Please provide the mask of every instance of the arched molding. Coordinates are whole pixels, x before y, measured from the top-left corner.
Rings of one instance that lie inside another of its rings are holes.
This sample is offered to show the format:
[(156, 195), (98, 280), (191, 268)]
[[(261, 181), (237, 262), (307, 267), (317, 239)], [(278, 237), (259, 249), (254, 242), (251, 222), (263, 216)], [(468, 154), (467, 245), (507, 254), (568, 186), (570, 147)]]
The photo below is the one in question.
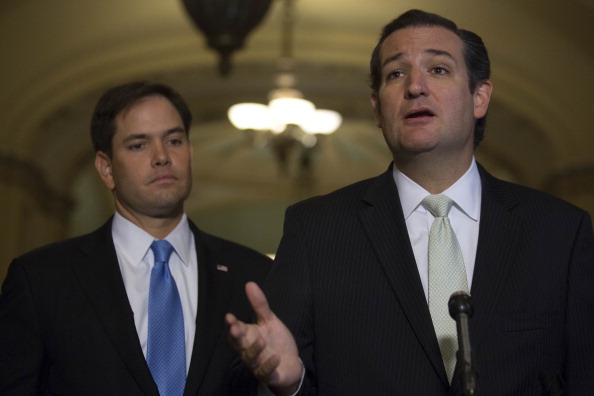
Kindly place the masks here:
[(18, 157), (13, 154), (6, 152), (0, 152), (0, 182), (5, 185), (18, 188), (26, 192), (28, 196), (32, 197), (43, 212), (49, 215), (57, 217), (66, 217), (75, 204), (69, 195), (55, 189), (50, 185), (44, 172), (37, 165), (30, 161)]

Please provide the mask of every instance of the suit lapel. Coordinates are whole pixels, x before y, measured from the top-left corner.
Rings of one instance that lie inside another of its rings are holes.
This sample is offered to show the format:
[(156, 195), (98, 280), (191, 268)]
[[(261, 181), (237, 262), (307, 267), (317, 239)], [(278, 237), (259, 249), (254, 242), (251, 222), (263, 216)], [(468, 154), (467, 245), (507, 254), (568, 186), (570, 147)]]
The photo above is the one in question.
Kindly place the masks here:
[(475, 307), (475, 315), (471, 323), (472, 338), (480, 339), (482, 335), (492, 323), (500, 296), (506, 287), (505, 279), (515, 259), (521, 228), (520, 220), (511, 211), (517, 204), (517, 200), (510, 194), (502, 183), (487, 173), (483, 168), (479, 166), (482, 183), (482, 197), (480, 227), (474, 273), (471, 288), (471, 293)]
[(98, 318), (132, 376), (144, 392), (148, 395), (158, 395), (158, 390), (153, 380), (145, 360), (134, 323), (133, 312), (129, 304), (111, 235), (111, 221), (108, 221), (105, 225), (82, 241), (78, 248), (89, 259), (85, 262), (77, 263), (73, 268), (95, 311)]
[(443, 382), (447, 384), (447, 380), (430, 315), (409, 238), (397, 190), (392, 175), (392, 167), (387, 172), (373, 181), (364, 198), (366, 207), (359, 212), (360, 219), (395, 295), (419, 342)]
[(203, 235), (194, 224), (190, 222), (190, 226), (194, 234), (198, 261), (199, 284), (198, 309), (196, 320), (196, 331), (191, 361), (184, 395), (194, 395), (198, 393), (204, 380), (213, 353), (220, 337), (226, 337), (226, 331), (224, 323), (224, 315), (226, 314), (230, 296), (227, 292), (232, 281), (232, 274), (228, 272), (229, 267), (219, 267), (227, 264), (217, 262), (216, 252), (206, 243)]

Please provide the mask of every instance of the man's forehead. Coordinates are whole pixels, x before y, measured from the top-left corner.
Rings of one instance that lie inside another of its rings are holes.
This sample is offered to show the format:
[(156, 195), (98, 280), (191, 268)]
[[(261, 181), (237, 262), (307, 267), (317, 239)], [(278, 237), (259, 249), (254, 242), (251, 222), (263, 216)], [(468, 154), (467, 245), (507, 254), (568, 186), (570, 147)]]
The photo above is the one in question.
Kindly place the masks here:
[(391, 33), (384, 41), (380, 51), (382, 62), (383, 63), (387, 60), (398, 55), (402, 56), (409, 55), (410, 52), (420, 53), (432, 56), (443, 55), (449, 55), (455, 58), (463, 56), (463, 41), (453, 32), (440, 26), (424, 26), (420, 27), (409, 27), (397, 30)]
[(137, 99), (131, 103), (123, 109), (116, 115), (115, 119), (124, 119), (132, 111), (139, 106), (149, 101), (156, 100), (162, 100), (160, 99), (168, 100), (164, 96), (157, 94), (152, 94), (150, 95), (144, 96)]

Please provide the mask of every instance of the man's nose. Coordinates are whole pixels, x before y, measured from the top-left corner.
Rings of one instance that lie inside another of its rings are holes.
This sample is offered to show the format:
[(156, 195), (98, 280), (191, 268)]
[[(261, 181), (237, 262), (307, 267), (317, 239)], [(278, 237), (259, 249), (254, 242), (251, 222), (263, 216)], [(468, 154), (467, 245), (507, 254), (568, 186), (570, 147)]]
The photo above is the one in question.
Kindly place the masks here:
[(411, 70), (407, 78), (407, 85), (406, 96), (409, 98), (413, 98), (421, 96), (426, 96), (429, 94), (429, 90), (425, 74), (420, 70)]
[(170, 158), (166, 148), (162, 143), (159, 143), (154, 146), (153, 159), (153, 165), (155, 166), (159, 166), (168, 165), (170, 162)]

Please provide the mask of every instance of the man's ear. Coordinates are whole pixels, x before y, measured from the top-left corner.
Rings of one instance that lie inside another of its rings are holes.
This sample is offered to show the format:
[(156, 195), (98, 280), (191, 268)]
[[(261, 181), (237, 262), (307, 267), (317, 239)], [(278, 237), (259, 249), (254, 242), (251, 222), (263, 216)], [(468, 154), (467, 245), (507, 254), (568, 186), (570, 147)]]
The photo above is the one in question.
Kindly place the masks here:
[(489, 79), (479, 82), (477, 86), (473, 95), (474, 101), (474, 115), (476, 119), (484, 117), (487, 113), (490, 101), (492, 90), (492, 84)]
[(105, 185), (108, 189), (113, 191), (115, 187), (112, 172), (112, 162), (110, 157), (106, 153), (101, 151), (97, 151), (95, 159), (95, 166), (101, 178)]
[(371, 98), (370, 98), (372, 106), (374, 109), (374, 114), (376, 126), (379, 128), (382, 128), (382, 119), (381, 106), (379, 102), (379, 98), (376, 91), (371, 93)]

